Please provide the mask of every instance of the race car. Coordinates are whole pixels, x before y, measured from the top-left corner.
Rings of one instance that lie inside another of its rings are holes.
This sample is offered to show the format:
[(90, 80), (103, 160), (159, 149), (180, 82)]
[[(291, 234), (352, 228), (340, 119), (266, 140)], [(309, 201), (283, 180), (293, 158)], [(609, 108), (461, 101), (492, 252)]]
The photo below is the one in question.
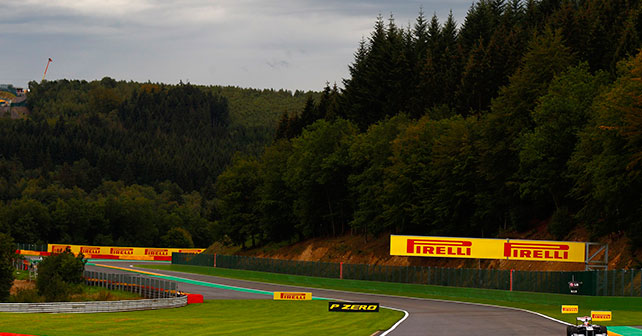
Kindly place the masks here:
[(577, 317), (576, 326), (567, 326), (567, 336), (608, 336), (607, 327), (605, 326), (596, 325), (591, 323), (592, 318), (588, 316), (582, 317)]

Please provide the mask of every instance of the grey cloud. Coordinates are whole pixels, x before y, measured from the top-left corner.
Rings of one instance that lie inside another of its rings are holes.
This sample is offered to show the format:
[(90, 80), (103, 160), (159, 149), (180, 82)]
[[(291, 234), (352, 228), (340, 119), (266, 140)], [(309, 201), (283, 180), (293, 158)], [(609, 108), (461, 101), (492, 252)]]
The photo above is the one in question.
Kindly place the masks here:
[(270, 68), (275, 69), (287, 68), (291, 65), (290, 64), (288, 61), (282, 60), (269, 60), (271, 61), (267, 61), (266, 63)]
[(151, 0), (23, 0), (9, 1), (0, 13), (0, 28), (3, 32), (2, 42), (10, 45), (18, 52), (0, 53), (0, 62), (13, 67), (0, 67), (0, 82), (5, 78), (16, 81), (15, 85), (24, 86), (28, 80), (40, 80), (48, 56), (55, 59), (48, 72), (49, 79), (68, 78), (93, 80), (107, 76), (124, 80), (176, 83), (181, 79), (190, 78), (192, 83), (210, 85), (235, 85), (245, 87), (320, 90), (326, 81), (339, 83), (348, 73), (348, 66), (362, 37), (369, 36), (378, 13), (386, 18), (392, 13), (400, 26), (414, 21), (421, 6), (428, 17), (434, 12), (444, 20), (451, 8), (460, 23), (473, 0), (429, 0), (425, 1), (363, 0)]

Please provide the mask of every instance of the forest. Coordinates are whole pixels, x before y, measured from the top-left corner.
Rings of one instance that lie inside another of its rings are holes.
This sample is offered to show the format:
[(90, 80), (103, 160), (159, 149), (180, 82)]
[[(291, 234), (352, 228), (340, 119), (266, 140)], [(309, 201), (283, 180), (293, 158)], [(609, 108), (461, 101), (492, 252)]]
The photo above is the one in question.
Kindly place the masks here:
[(585, 226), (594, 238), (614, 232), (628, 235), (634, 247), (642, 243), (641, 199), (642, 127), (642, 55), (639, 51), (642, 28), (642, 7), (639, 1), (517, 1), (488, 0), (474, 2), (461, 25), (450, 16), (442, 23), (435, 15), (428, 19), (421, 10), (414, 23), (406, 28), (398, 26), (393, 17), (376, 19), (371, 35), (360, 42), (342, 89), (327, 86), (316, 101), (308, 100), (300, 114), (282, 114), (273, 144), (260, 156), (237, 157), (216, 181), (220, 230), (237, 244), (259, 245), (265, 242), (352, 233), (365, 236), (391, 233), (475, 237), (495, 237), (509, 231), (525, 231), (547, 221), (550, 234), (562, 240), (577, 226)]
[[(393, 16), (376, 18), (371, 34), (358, 43), (347, 78), (316, 93), (239, 90), (231, 88), (117, 82), (108, 78), (96, 82), (68, 81), (30, 83), (29, 105), (32, 113), (28, 120), (0, 120), (0, 229), (21, 242), (61, 242), (130, 245), (205, 245), (222, 240), (245, 247), (351, 233), (369, 237), (385, 233), (480, 237), (495, 237), (508, 230), (525, 231), (546, 220), (549, 232), (560, 240), (579, 224), (597, 237), (614, 232), (627, 234), (634, 245), (642, 243), (642, 177), (642, 53), (642, 5), (639, 1), (485, 0), (474, 2), (461, 24), (451, 15), (443, 22), (420, 11), (413, 24), (399, 27)], [(232, 105), (255, 102), (254, 106), (232, 114)]]
[(216, 219), (214, 182), (236, 153), (257, 155), (272, 141), (279, 115), (284, 111), (302, 109), (307, 98), (319, 95), (314, 92), (243, 89), (232, 87), (201, 87), (183, 83), (172, 85), (117, 81), (107, 77), (99, 81), (62, 80), (30, 83), (28, 101), (31, 116), (24, 120), (0, 119), (0, 232), (10, 233), (19, 243), (65, 243), (138, 246), (208, 246), (212, 240), (213, 223)]

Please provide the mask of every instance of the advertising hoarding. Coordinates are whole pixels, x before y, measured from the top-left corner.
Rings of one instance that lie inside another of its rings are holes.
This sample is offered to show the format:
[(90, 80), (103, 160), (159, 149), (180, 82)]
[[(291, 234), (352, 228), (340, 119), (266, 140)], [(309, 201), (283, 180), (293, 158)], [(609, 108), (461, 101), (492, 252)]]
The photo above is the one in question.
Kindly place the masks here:
[(66, 244), (48, 244), (48, 253), (63, 253), (68, 248), (76, 255), (82, 253), (86, 258), (101, 259), (146, 260), (171, 261), (171, 253), (190, 253), (197, 254), (202, 252), (206, 249), (186, 248), (160, 248), (138, 247), (124, 247), (102, 246), (74, 245)]
[(577, 242), (544, 241), (534, 240), (466, 238), (417, 236), (405, 236), (391, 235), (390, 248), (390, 254), (400, 256), (413, 256), (459, 258), (492, 259), (572, 262), (585, 262), (585, 243)]

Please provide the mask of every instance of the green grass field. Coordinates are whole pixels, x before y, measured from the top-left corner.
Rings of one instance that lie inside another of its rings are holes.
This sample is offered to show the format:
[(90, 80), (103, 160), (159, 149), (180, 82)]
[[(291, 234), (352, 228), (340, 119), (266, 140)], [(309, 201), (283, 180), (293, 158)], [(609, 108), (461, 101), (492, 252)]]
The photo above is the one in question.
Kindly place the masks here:
[(561, 314), (561, 305), (579, 305), (579, 315), (590, 315), (590, 310), (608, 310), (613, 312), (613, 320), (609, 322), (599, 322), (605, 325), (639, 325), (642, 320), (642, 297), (601, 297), (509, 291), (410, 284), (322, 278), (218, 268), (198, 266), (176, 265), (151, 265), (143, 267), (154, 269), (179, 271), (232, 278), (317, 288), (323, 288), (359, 292), (405, 296), (481, 303), (520, 308), (540, 313), (561, 320), (573, 323), (577, 314)]
[(14, 277), (15, 279), (20, 280), (28, 280), (29, 278), (29, 272), (27, 271), (21, 271), (15, 270), (13, 271)]
[(338, 313), (328, 312), (328, 303), (324, 301), (283, 301), (261, 300), (215, 300), (180, 308), (133, 312), (86, 314), (22, 314), (0, 313), (0, 332), (31, 334), (36, 335), (222, 335), (351, 335), (368, 336), (379, 330), (386, 330), (403, 316), (401, 312), (384, 309), (377, 313)]

